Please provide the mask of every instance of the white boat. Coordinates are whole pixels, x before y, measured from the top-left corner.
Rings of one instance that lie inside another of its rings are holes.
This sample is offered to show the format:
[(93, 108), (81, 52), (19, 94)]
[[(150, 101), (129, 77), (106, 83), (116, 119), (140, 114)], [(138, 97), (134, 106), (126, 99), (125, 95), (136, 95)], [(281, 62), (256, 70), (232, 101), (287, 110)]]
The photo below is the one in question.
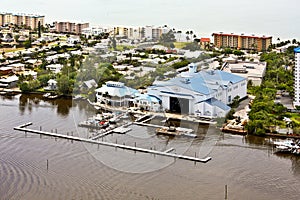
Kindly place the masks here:
[(58, 95), (49, 93), (45, 93), (43, 96), (44, 98), (51, 99), (55, 99), (59, 97)]
[(278, 142), (274, 142), (273, 144), (275, 145), (275, 149), (276, 153), (293, 153), (298, 154), (298, 153), (300, 149), (299, 143), (291, 140), (284, 140), (286, 141)]

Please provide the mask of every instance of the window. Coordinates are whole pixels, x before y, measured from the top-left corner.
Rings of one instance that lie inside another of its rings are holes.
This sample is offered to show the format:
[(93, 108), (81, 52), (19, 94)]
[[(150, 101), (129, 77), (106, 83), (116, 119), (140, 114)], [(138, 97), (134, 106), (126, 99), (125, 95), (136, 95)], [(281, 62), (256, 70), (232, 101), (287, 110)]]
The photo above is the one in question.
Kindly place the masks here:
[(228, 102), (231, 102), (231, 96), (232, 95), (228, 96)]

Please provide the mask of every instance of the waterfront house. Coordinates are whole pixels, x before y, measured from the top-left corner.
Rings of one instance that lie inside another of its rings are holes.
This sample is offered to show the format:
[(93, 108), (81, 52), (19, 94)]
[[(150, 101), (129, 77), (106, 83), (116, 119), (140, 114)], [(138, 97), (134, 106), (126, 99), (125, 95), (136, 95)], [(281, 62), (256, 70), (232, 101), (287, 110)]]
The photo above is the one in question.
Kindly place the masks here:
[(189, 72), (183, 72), (176, 77), (166, 81), (155, 81), (152, 86), (147, 89), (148, 94), (156, 97), (161, 100), (163, 109), (169, 112), (176, 113), (193, 115), (201, 117), (224, 117), (230, 110), (229, 104), (233, 103), (234, 97), (244, 98), (247, 94), (247, 79), (233, 74), (218, 70), (211, 70), (196, 72), (197, 67), (193, 64), (189, 64)]
[(120, 82), (110, 81), (109, 81), (102, 85), (102, 87), (95, 90), (97, 102), (102, 103), (100, 104), (105, 104), (113, 106), (123, 106), (125, 107), (132, 106), (134, 101), (134, 98), (138, 92), (138, 91), (132, 88), (125, 86), (125, 84)]
[(161, 101), (157, 97), (149, 95), (150, 94), (137, 94), (135, 98), (134, 99), (134, 106), (144, 110), (150, 111), (157, 112), (161, 111)]
[(16, 87), (17, 83), (19, 79), (18, 77), (14, 75), (15, 76), (8, 76), (10, 77), (0, 79), (0, 88), (11, 88)]
[(43, 89), (47, 90), (57, 90), (57, 81), (53, 79), (51, 79), (47, 82), (48, 84), (48, 86)]

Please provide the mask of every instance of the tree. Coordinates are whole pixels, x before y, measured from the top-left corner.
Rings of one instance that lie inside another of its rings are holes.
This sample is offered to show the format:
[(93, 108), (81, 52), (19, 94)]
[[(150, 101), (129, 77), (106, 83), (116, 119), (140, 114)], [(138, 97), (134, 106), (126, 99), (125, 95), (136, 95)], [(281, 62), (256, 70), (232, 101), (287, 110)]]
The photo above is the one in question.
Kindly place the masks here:
[(182, 48), (186, 50), (195, 51), (200, 50), (200, 45), (195, 41), (190, 43), (189, 43), (184, 47)]
[(161, 35), (159, 39), (159, 42), (163, 45), (169, 48), (173, 48), (176, 46), (172, 43), (176, 41), (175, 36), (172, 30), (168, 31), (170, 32)]
[(41, 24), (39, 20), (38, 22), (38, 36), (40, 39), (41, 35)]
[(61, 75), (57, 80), (57, 82), (58, 92), (64, 95), (68, 95), (71, 94), (72, 90), (72, 82), (68, 77), (67, 75)]

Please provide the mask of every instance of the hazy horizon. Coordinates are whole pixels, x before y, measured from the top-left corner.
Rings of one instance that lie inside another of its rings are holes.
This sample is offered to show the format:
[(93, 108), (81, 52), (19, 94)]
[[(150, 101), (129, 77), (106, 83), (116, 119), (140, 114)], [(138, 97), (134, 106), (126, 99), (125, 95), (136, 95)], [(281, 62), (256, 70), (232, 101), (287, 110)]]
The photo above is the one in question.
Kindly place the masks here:
[(280, 0), (267, 0), (263, 1), (255, 0), (249, 1), (231, 0), (223, 1), (219, 0), (213, 1), (185, 0), (121, 0), (88, 0), (84, 1), (58, 0), (47, 1), (37, 0), (29, 0), (22, 2), (15, 0), (3, 1), (0, 12), (7, 12), (45, 15), (45, 23), (51, 23), (54, 21), (75, 21), (88, 22), (92, 25), (130, 25), (134, 26), (155, 25), (167, 25), (178, 30), (192, 30), (200, 37), (210, 37), (213, 32), (242, 33), (260, 35), (269, 35), (274, 37), (273, 42), (278, 37), (282, 39), (300, 39), (297, 33), (300, 29), (297, 25), (300, 21), (298, 14), (297, 5), (300, 5), (299, 1), (293, 0), (286, 1)]

